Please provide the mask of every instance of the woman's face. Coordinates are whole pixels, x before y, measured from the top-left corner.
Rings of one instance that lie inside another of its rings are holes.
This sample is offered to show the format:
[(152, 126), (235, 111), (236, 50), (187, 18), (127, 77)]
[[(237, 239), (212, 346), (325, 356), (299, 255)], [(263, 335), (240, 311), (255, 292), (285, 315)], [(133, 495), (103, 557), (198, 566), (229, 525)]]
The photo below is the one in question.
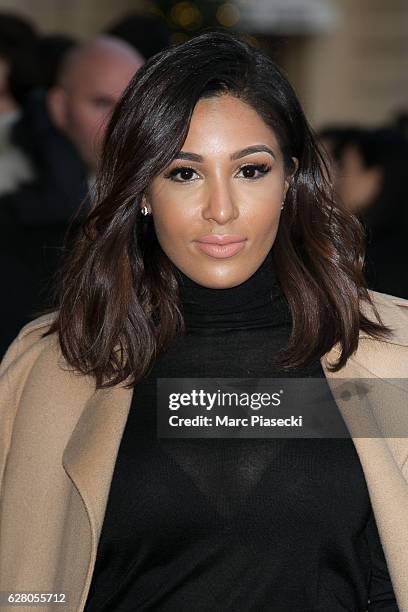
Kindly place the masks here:
[[(157, 238), (163, 250), (178, 269), (197, 283), (210, 288), (229, 288), (246, 281), (260, 266), (274, 243), (278, 228), (282, 205), (289, 185), (289, 177), (285, 177), (283, 156), (274, 133), (251, 107), (230, 95), (200, 100), (194, 110), (188, 134), (180, 153), (165, 170), (153, 180), (144, 201), (152, 215)], [(221, 241), (233, 240), (229, 246), (210, 245), (202, 242), (213, 237)]]

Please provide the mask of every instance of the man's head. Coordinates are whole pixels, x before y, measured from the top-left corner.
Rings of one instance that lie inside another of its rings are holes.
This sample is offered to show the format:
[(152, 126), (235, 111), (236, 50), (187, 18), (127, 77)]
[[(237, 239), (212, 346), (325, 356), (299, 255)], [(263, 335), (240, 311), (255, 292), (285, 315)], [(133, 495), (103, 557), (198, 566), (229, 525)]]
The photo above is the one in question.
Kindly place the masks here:
[(143, 57), (129, 45), (112, 37), (102, 36), (79, 46), (70, 51), (62, 63), (57, 85), (50, 90), (47, 97), (48, 107), (52, 121), (74, 145), (90, 172), (94, 172), (98, 164), (107, 123), (115, 105), (134, 74), (144, 62)]

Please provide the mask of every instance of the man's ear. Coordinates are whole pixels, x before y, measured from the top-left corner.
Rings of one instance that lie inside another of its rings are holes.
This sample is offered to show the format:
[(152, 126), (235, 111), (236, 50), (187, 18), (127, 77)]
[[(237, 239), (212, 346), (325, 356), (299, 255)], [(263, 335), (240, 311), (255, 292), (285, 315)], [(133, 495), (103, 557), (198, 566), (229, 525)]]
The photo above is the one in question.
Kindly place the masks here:
[(62, 87), (57, 86), (50, 89), (47, 94), (46, 101), (47, 109), (53, 124), (61, 131), (65, 131), (67, 123), (67, 104), (66, 93)]

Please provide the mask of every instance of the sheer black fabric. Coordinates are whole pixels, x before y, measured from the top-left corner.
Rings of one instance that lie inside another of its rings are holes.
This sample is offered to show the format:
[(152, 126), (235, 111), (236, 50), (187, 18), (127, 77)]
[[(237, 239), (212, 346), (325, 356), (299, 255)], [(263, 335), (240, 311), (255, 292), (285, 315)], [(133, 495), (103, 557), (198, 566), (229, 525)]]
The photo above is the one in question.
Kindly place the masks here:
[[(149, 377), (135, 387), (132, 404), (116, 461), (86, 612), (156, 610), (164, 612), (325, 611), (398, 610), (359, 459), (351, 439), (162, 439), (156, 437), (156, 380), (161, 377), (288, 377), (275, 362), (279, 350), (288, 342), (291, 326), (290, 312), (275, 277), (270, 253), (256, 273), (241, 285), (225, 290), (207, 289), (180, 273), (181, 291), (187, 329), (157, 362)], [(319, 361), (291, 374), (297, 377), (325, 377)]]

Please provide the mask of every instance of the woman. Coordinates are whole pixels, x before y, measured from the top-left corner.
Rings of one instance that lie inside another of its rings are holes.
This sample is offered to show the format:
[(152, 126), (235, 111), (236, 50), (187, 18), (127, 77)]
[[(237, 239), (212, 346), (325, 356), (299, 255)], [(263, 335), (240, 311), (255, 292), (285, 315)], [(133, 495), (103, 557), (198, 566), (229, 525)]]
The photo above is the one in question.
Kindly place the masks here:
[[(315, 142), (292, 88), (274, 64), (257, 49), (230, 35), (210, 31), (152, 58), (133, 79), (110, 122), (93, 210), (64, 272), (59, 311), (30, 323), (11, 346), (2, 364), (2, 445), (1, 590), (63, 592), (71, 610), (378, 610), (408, 610), (407, 546), (407, 438), (385, 438), (384, 398), (367, 391), (359, 404), (369, 407), (355, 417), (349, 408), (353, 394), (335, 391), (347, 379), (407, 377), (407, 301), (367, 291), (362, 278), (362, 234), (357, 220), (333, 202)], [(156, 435), (156, 386), (162, 378), (316, 378), (333, 390), (334, 406), (345, 420), (353, 438), (251, 439), (164, 439)], [(387, 392), (407, 394), (405, 389), (387, 380)], [(378, 436), (359, 428), (364, 414)]]

